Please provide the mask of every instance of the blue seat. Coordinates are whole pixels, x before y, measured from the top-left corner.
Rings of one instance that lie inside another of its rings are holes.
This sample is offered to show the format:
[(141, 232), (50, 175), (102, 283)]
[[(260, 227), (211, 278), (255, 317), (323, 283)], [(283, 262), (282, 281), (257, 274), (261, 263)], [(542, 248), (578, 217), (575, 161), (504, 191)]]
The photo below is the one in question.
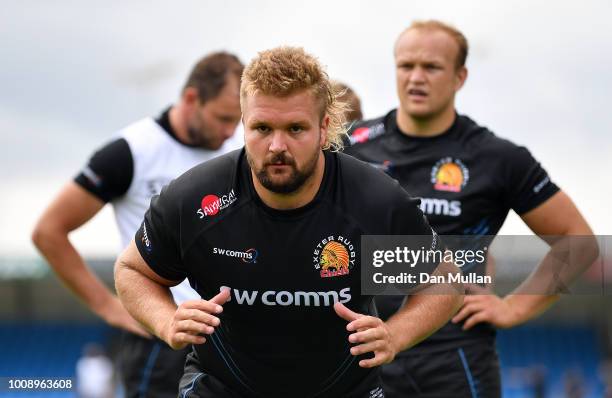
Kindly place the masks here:
[(582, 380), (588, 397), (598, 398), (603, 395), (604, 387), (598, 377), (597, 369), (602, 358), (599, 349), (597, 336), (594, 330), (586, 326), (571, 326), (529, 325), (498, 332), (498, 348), (502, 370), (503, 397), (516, 397), (531, 396), (532, 387), (529, 378), (533, 376), (534, 371), (538, 366), (545, 371), (545, 385), (549, 396), (565, 396), (564, 388), (566, 379), (569, 372), (575, 372)]

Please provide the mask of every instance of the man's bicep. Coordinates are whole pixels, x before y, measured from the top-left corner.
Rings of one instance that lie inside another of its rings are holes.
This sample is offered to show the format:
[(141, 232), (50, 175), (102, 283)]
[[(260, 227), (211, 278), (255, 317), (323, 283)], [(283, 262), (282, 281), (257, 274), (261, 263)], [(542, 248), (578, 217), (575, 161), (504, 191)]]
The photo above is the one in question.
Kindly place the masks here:
[(93, 195), (74, 182), (72, 181), (65, 185), (49, 206), (41, 217), (39, 224), (42, 227), (53, 228), (68, 232), (76, 229), (91, 219), (102, 209), (105, 204), (102, 200)]
[(127, 192), (131, 184), (133, 177), (133, 158), (128, 142), (123, 138), (119, 138), (107, 144), (96, 152), (89, 160), (87, 164), (74, 179), (74, 182), (104, 202), (109, 202), (116, 198), (120, 197)]
[(116, 275), (120, 274), (123, 270), (131, 270), (161, 285), (168, 286), (174, 286), (181, 282), (162, 277), (150, 267), (142, 256), (133, 239), (127, 247), (119, 257), (116, 263), (115, 270)]
[(539, 206), (521, 215), (522, 219), (533, 232), (540, 236), (579, 235), (592, 235), (592, 231), (587, 223), (569, 196), (562, 191), (559, 191)]
[(524, 214), (544, 203), (558, 192), (559, 188), (551, 179), (547, 172), (525, 147), (515, 146), (513, 146), (500, 153), (501, 164), (505, 167), (506, 171), (499, 175), (505, 176), (503, 182), (504, 190), (504, 195), (506, 199), (506, 205), (518, 214)]

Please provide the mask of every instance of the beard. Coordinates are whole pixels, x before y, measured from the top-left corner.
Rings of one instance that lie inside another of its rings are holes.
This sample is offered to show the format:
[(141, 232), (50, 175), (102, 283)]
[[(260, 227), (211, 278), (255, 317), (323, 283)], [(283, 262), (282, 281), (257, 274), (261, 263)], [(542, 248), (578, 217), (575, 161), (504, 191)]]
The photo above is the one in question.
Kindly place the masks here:
[[(247, 161), (261, 185), (270, 191), (279, 194), (288, 194), (293, 193), (303, 186), (306, 181), (313, 175), (320, 155), (320, 150), (318, 147), (317, 150), (305, 164), (302, 169), (298, 169), (294, 159), (285, 152), (278, 153), (264, 160), (263, 166), (258, 169), (255, 164), (253, 159), (248, 150), (246, 150)], [(269, 170), (269, 166), (282, 165), (289, 166), (291, 169), (289, 176), (282, 179), (274, 178), (274, 174)]]
[(220, 138), (214, 132), (214, 131), (204, 118), (197, 113), (192, 120), (187, 125), (187, 131), (190, 142), (190, 145), (210, 150), (217, 150), (222, 146), (225, 140)]
[(203, 128), (197, 129), (189, 126), (187, 131), (190, 141), (190, 145), (199, 147), (204, 149), (215, 150), (219, 149), (222, 145), (224, 141), (215, 140), (211, 139), (210, 134)]

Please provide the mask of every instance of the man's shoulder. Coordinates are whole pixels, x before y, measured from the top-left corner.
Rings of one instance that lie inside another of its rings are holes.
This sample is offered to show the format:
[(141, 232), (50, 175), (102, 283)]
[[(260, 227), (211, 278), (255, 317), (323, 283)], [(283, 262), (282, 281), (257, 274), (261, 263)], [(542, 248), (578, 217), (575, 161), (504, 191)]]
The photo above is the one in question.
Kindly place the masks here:
[(224, 205), (227, 207), (235, 202), (238, 196), (237, 170), (241, 154), (240, 149), (220, 156), (195, 166), (176, 178), (163, 188), (159, 196), (158, 205), (162, 211), (172, 213), (184, 220), (181, 228), (186, 230), (197, 229), (206, 224), (194, 224), (196, 219), (201, 219), (208, 215), (213, 215), (222, 210)]
[(157, 147), (162, 147), (166, 145), (172, 140), (168, 133), (151, 117), (145, 117), (130, 124), (119, 130), (116, 134), (119, 137), (125, 139), (129, 145), (132, 152), (151, 152)]
[(502, 154), (516, 150), (519, 146), (513, 142), (496, 134), (487, 127), (478, 123), (466, 115), (459, 115), (458, 126), (459, 126), (460, 134), (458, 135), (463, 142), (480, 152), (488, 153), (497, 155)]
[(382, 171), (370, 164), (360, 160), (350, 155), (342, 153), (338, 153), (339, 167), (341, 174), (341, 178), (346, 188), (352, 195), (368, 202), (365, 203), (379, 203), (383, 205), (389, 201), (402, 200), (407, 194), (397, 181)]
[(134, 136), (155, 134), (163, 132), (163, 128), (151, 117), (145, 117), (131, 123), (120, 129), (117, 133), (117, 135), (125, 137), (130, 137)]
[(373, 140), (383, 135), (387, 132), (388, 128), (387, 124), (390, 117), (394, 114), (395, 110), (392, 110), (386, 114), (376, 118), (359, 121), (350, 126), (349, 130), (348, 130), (350, 145), (362, 144)]
[(242, 150), (238, 149), (205, 161), (195, 166), (188, 170), (173, 181), (173, 189), (183, 191), (221, 190), (227, 187), (233, 183), (236, 172), (242, 152)]
[[(367, 163), (345, 154), (339, 152), (338, 157), (339, 168), (342, 182), (340, 201), (343, 213), (356, 221), (361, 228), (368, 234), (388, 234), (394, 231), (394, 227), (399, 221), (395, 219), (398, 214), (413, 214), (409, 217), (414, 217), (417, 209), (418, 200), (411, 197), (401, 186), (398, 181), (390, 177), (382, 171)], [(414, 218), (404, 218), (404, 222), (413, 222)]]
[(150, 142), (150, 137), (151, 131), (155, 130), (155, 122), (152, 118), (148, 117), (132, 123), (114, 132), (111, 136), (110, 140), (96, 149), (96, 153), (104, 153), (107, 157), (118, 156), (122, 156), (126, 153), (131, 156), (134, 151), (134, 141), (141, 141), (144, 143)]

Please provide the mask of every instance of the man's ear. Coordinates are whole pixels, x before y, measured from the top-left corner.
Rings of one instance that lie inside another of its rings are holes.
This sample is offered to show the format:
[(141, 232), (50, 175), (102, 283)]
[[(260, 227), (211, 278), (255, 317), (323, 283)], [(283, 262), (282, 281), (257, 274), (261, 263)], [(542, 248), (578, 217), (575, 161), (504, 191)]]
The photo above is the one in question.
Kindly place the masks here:
[(468, 75), (468, 71), (466, 67), (462, 66), (457, 72), (456, 76), (455, 87), (455, 92), (458, 92), (462, 87), (467, 79)]
[(327, 144), (328, 140), (328, 130), (329, 132), (330, 117), (326, 113), (321, 121), (320, 132), (321, 130), (320, 142), (320, 146), (323, 147)]
[(196, 88), (192, 87), (186, 87), (182, 93), (182, 97), (185, 104), (188, 105), (192, 106), (196, 104), (199, 100), (199, 95)]

